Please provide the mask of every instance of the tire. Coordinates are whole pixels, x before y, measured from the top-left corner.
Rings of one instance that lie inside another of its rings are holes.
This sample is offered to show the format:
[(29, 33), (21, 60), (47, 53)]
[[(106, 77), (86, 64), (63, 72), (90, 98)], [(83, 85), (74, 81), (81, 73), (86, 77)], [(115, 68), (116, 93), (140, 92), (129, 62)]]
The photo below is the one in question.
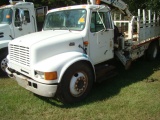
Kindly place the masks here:
[(5, 69), (7, 66), (7, 57), (6, 59), (8, 52), (7, 51), (3, 51), (0, 56), (0, 74), (2, 75), (6, 75)]
[(80, 101), (84, 99), (88, 95), (91, 90), (93, 84), (94, 78), (93, 73), (89, 66), (85, 63), (81, 62), (78, 62), (69, 67), (63, 76), (60, 85), (58, 87), (58, 92), (57, 96), (61, 102), (66, 103), (75, 103)]
[(158, 49), (158, 45), (154, 42), (155, 43), (151, 43), (147, 51), (147, 60), (152, 61), (156, 59), (159, 51)]

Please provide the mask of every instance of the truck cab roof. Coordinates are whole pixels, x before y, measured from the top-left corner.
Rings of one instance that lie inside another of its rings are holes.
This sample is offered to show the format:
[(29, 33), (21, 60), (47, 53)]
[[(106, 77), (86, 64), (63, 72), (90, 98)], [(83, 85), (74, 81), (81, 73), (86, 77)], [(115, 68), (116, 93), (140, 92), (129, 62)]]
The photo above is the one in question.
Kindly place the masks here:
[(19, 2), (15, 4), (6, 5), (0, 6), (0, 9), (8, 8), (21, 6), (24, 5), (22, 6), (26, 5), (24, 6), (30, 6), (34, 4), (30, 2)]
[[(64, 7), (59, 8), (55, 8), (48, 11), (48, 13), (52, 12), (65, 10), (78, 9), (85, 9), (83, 8), (88, 9), (94, 9), (98, 8), (96, 9), (104, 7), (106, 5), (94, 5), (88, 4), (84, 4), (82, 5), (76, 5)], [(109, 6), (108, 8), (107, 6), (108, 10), (110, 10)]]

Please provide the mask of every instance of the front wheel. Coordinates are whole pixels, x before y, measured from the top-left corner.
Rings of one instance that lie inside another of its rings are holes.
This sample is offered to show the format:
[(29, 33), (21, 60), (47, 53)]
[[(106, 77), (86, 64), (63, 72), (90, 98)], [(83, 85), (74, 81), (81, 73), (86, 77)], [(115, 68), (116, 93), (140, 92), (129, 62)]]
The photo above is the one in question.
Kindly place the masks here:
[(58, 88), (58, 97), (62, 102), (67, 103), (71, 103), (78, 102), (84, 99), (89, 93), (92, 87), (93, 83), (93, 79), (94, 79), (92, 70), (90, 68), (86, 63), (80, 62), (78, 63), (76, 63), (69, 67), (65, 73)]
[(7, 52), (3, 52), (0, 56), (0, 74), (4, 75), (5, 73), (6, 75), (5, 70), (7, 66), (7, 57), (6, 59), (7, 55)]

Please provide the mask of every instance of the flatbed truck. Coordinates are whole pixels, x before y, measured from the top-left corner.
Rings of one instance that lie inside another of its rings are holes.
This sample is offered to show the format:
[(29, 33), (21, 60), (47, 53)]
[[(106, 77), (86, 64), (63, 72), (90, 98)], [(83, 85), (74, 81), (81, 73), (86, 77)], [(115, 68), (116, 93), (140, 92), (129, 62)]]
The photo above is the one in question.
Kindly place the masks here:
[(103, 76), (113, 76), (112, 71), (115, 69), (109, 64), (102, 64), (115, 59), (118, 59), (123, 64), (125, 69), (129, 68), (132, 62), (145, 55), (150, 60), (156, 59), (159, 49), (160, 27), (160, 21), (157, 15), (149, 11), (146, 20), (146, 11), (139, 11), (137, 16), (133, 16), (128, 9), (127, 5), (122, 0), (101, 0), (102, 1), (110, 6), (111, 5), (121, 11), (126, 17), (119, 19), (116, 14), (112, 14), (111, 10), (107, 5), (99, 4), (100, 0), (92, 0), (88, 0), (87, 4), (70, 6), (49, 10), (46, 17), (43, 29), (41, 32), (34, 33), (20, 37), (9, 43), (9, 55), (7, 56), (8, 64), (6, 71), (11, 78), (15, 79), (20, 86), (38, 95), (46, 97), (56, 97), (64, 103), (71, 103), (78, 102), (87, 97), (94, 83), (95, 83), (108, 78)]

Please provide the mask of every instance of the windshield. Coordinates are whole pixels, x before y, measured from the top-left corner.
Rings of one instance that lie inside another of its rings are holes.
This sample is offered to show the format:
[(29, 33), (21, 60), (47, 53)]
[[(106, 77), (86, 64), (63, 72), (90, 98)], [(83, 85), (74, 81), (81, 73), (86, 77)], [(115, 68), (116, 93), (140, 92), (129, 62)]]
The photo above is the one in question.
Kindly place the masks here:
[(12, 10), (8, 8), (4, 9), (0, 9), (0, 24), (10, 24), (12, 21)]
[(86, 10), (84, 9), (76, 9), (74, 10), (67, 10), (55, 12), (49, 13), (46, 17), (46, 19), (44, 25), (43, 30), (53, 30), (57, 29), (66, 30), (75, 30), (80, 31), (84, 29), (86, 21)]

